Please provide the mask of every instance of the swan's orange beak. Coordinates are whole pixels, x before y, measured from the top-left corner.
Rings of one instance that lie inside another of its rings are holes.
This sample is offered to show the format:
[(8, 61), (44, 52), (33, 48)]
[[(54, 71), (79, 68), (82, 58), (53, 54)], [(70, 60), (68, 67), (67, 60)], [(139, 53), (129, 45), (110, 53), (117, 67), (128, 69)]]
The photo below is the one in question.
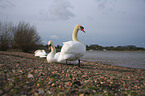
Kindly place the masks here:
[(51, 46), (49, 46), (48, 50), (52, 49), (51, 48)]
[(84, 29), (82, 27), (81, 30), (85, 33)]

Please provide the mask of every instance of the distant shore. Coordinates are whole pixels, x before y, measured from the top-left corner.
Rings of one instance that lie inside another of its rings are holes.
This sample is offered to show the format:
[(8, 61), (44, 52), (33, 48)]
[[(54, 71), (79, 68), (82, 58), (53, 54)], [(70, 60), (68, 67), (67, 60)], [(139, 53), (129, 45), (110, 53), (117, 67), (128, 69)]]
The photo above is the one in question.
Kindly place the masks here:
[(78, 95), (82, 96), (89, 95), (113, 95), (117, 96), (124, 95), (135, 95), (133, 96), (139, 95), (144, 96), (145, 94), (145, 70), (143, 69), (138, 69), (123, 67), (121, 67), (113, 65), (108, 65), (104, 64), (85, 61), (81, 62), (81, 67), (79, 67), (75, 64), (67, 64), (69, 65), (58, 63), (47, 63), (46, 59), (42, 59), (34, 57), (34, 54), (19, 52), (14, 52), (0, 51), (0, 76), (1, 74), (0, 84), (3, 86), (0, 86), (0, 95), (33, 95), (64, 95), (64, 96), (68, 95), (72, 96), (73, 95)]

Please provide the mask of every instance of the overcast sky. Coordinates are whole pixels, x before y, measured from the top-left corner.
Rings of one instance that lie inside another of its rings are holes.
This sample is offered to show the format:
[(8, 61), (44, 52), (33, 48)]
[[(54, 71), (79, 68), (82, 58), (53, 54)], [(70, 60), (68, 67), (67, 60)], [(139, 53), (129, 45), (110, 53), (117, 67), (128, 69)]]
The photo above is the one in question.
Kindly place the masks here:
[(71, 40), (71, 38), (72, 32), (76, 24), (80, 24), (84, 26), (86, 33), (84, 33), (80, 31), (78, 35), (78, 38), (87, 45), (94, 44), (98, 44), (102, 46), (117, 46), (122, 45), (120, 46), (129, 45), (135, 45), (139, 47), (145, 47), (145, 0), (0, 0), (0, 20), (5, 20), (17, 23), (20, 21), (24, 21), (30, 23), (30, 25), (34, 25), (36, 28), (43, 41), (44, 41), (46, 45), (48, 41), (52, 40), (56, 46), (57, 44), (62, 45), (62, 41), (63, 42)]

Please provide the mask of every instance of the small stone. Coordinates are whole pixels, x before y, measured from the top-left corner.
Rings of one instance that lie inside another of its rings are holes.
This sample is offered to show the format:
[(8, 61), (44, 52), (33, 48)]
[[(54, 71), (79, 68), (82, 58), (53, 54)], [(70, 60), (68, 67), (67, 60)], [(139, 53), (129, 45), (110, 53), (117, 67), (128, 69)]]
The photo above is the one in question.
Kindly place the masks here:
[(76, 85), (81, 86), (81, 82), (79, 81), (74, 81), (73, 85)]
[(38, 89), (38, 92), (41, 93), (39, 94), (44, 93), (43, 89), (39, 88), (41, 89)]
[(35, 96), (39, 96), (39, 94), (35, 92), (34, 95)]
[(72, 84), (72, 83), (70, 83), (69, 85), (71, 88)]
[(37, 84), (38, 87), (40, 87), (40, 84)]
[(96, 91), (94, 90), (91, 91), (94, 93), (96, 93)]
[(0, 88), (0, 95), (4, 93), (3, 92)]
[(50, 86), (55, 87), (55, 83), (51, 83), (53, 84)]
[[(23, 96), (28, 96), (26, 95), (20, 95)], [(36, 95), (35, 94), (35, 96), (36, 96)]]
[(28, 74), (28, 78), (33, 78), (35, 77), (31, 74)]
[(48, 90), (47, 92), (48, 94), (52, 94), (53, 93)]
[(12, 70), (13, 73), (15, 73), (15, 70)]
[(84, 94), (80, 94), (79, 96), (84, 96)]
[(17, 72), (21, 73), (24, 71), (20, 70)]
[(104, 84), (106, 82), (101, 82), (99, 83)]
[(65, 82), (65, 85), (69, 85), (69, 82)]
[(30, 86), (32, 86), (36, 83), (33, 81), (32, 81), (28, 83), (25, 83)]

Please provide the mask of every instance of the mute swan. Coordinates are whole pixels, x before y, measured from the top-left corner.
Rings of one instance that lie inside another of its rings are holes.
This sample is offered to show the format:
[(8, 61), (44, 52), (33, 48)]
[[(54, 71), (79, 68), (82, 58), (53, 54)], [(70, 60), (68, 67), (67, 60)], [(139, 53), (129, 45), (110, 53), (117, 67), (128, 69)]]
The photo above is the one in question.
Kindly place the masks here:
[(78, 60), (78, 65), (80, 68), (80, 57), (82, 57), (86, 52), (86, 47), (83, 43), (78, 40), (77, 35), (78, 31), (80, 30), (84, 32), (85, 32), (84, 29), (84, 27), (80, 25), (76, 25), (73, 31), (72, 37), (73, 41), (64, 42), (59, 56), (58, 58), (58, 62), (60, 62), (65, 60), (68, 61), (66, 60), (71, 61)]
[[(56, 50), (55, 47), (52, 41), (50, 41), (48, 42), (49, 51), (51, 49), (51, 52), (49, 53), (46, 58), (47, 58), (47, 61), (48, 63), (52, 63), (52, 62), (58, 62), (58, 58), (60, 54), (60, 52), (58, 52), (56, 53)], [(64, 63), (65, 61), (62, 61), (61, 63)], [(75, 62), (69, 62), (70, 64)], [(76, 62), (76, 61), (75, 61)]]
[(47, 61), (48, 63), (57, 62), (57, 59), (60, 53), (61, 52), (56, 53), (56, 50), (54, 45), (52, 41), (49, 41), (48, 43), (49, 51), (51, 48), (51, 52), (47, 55), (46, 59), (47, 57)]
[(45, 50), (37, 50), (34, 52), (35, 56), (36, 57), (38, 57), (42, 58), (47, 56), (47, 52), (46, 54)]

